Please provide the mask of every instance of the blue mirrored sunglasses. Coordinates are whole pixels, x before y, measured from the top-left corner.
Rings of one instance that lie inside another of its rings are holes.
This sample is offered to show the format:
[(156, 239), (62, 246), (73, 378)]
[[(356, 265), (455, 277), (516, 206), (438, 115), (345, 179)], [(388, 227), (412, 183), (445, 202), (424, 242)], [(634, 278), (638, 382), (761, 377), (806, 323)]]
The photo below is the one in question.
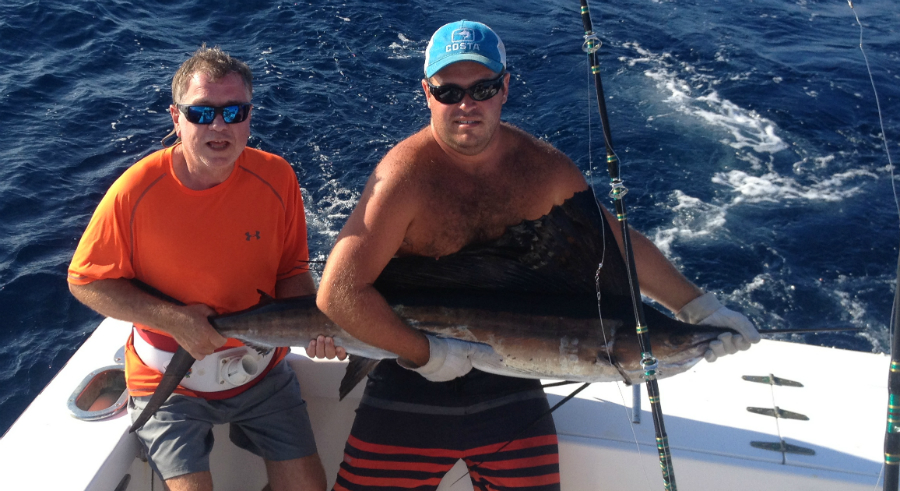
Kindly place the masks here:
[(221, 114), (226, 124), (234, 124), (243, 122), (249, 115), (252, 104), (247, 103), (245, 104), (240, 104), (216, 107), (216, 106), (191, 105), (179, 104), (175, 105), (184, 115), (188, 121), (194, 124), (208, 124), (212, 123), (217, 115)]

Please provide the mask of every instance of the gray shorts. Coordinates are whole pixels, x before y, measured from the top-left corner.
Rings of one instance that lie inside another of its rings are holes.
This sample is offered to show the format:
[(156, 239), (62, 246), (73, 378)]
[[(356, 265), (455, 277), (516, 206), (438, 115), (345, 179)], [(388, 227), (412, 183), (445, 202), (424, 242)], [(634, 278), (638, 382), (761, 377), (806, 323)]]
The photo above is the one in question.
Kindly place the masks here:
[[(209, 456), (214, 442), (212, 425), (230, 423), (229, 437), (234, 444), (270, 461), (282, 461), (305, 457), (316, 453), (316, 447), (305, 402), (301, 397), (299, 384), (294, 373), (285, 361), (280, 361), (257, 385), (230, 399), (209, 401), (204, 399), (176, 394), (169, 397), (156, 414), (136, 433), (147, 454), (151, 466), (165, 480), (187, 474), (209, 471)], [(132, 421), (136, 419), (151, 397), (131, 397), (128, 408)]]

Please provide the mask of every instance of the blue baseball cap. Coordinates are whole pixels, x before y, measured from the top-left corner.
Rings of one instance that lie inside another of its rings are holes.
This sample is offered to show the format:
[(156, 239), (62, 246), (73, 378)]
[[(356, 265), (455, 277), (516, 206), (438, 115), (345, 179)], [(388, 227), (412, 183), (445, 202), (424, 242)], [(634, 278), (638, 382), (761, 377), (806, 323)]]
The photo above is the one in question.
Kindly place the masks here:
[(425, 77), (429, 78), (448, 65), (461, 61), (473, 61), (483, 64), (493, 71), (498, 73), (506, 69), (506, 54), (504, 45), (497, 34), (486, 25), (476, 22), (463, 20), (444, 25), (433, 34), (426, 49), (425, 70)]

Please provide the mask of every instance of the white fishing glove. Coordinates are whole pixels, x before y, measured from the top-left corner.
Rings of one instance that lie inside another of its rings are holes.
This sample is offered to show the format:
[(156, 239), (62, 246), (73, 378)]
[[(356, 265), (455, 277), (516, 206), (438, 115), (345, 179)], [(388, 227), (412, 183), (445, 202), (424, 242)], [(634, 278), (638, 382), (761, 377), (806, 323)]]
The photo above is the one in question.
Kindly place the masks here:
[(751, 345), (759, 342), (760, 336), (753, 324), (742, 314), (731, 310), (723, 306), (712, 293), (705, 293), (685, 305), (676, 315), (679, 320), (692, 324), (731, 328), (738, 333), (725, 332), (719, 335), (717, 340), (710, 342), (709, 347), (704, 356), (708, 362), (713, 362), (720, 357), (749, 349)]
[(467, 374), (473, 368), (469, 357), (476, 346), (472, 343), (450, 338), (444, 338), (426, 334), (429, 343), (430, 357), (426, 364), (417, 368), (412, 368), (399, 361), (397, 362), (405, 368), (415, 371), (430, 381), (437, 382), (449, 381)]

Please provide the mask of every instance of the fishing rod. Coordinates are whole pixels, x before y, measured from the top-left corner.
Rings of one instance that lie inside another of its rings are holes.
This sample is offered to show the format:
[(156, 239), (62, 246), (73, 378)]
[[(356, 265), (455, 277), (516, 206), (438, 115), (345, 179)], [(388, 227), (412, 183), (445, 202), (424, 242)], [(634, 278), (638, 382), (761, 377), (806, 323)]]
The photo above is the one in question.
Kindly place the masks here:
[[(890, 332), (891, 340), (891, 357), (890, 370), (888, 376), (888, 387), (889, 397), (887, 415), (887, 424), (884, 445), (884, 462), (885, 466), (883, 487), (883, 491), (897, 491), (900, 486), (900, 337), (895, 330), (900, 322), (900, 284), (899, 281), (896, 290), (892, 309), (893, 313)], [(900, 278), (900, 257), (898, 257), (897, 277)]]
[(612, 189), (610, 193), (615, 205), (617, 219), (621, 227), (623, 246), (636, 322), (636, 327), (642, 358), (641, 362), (651, 407), (661, 470), (665, 489), (673, 491), (677, 490), (670, 449), (664, 423), (657, 378), (658, 360), (652, 355), (649, 333), (646, 325), (632, 248), (623, 196), (627, 193), (619, 174), (618, 159), (613, 149), (599, 66), (596, 53), (600, 46), (599, 40), (593, 31), (587, 0), (580, 0), (585, 41), (584, 48), (588, 54), (590, 67), (594, 79), (606, 150), (608, 170)]

